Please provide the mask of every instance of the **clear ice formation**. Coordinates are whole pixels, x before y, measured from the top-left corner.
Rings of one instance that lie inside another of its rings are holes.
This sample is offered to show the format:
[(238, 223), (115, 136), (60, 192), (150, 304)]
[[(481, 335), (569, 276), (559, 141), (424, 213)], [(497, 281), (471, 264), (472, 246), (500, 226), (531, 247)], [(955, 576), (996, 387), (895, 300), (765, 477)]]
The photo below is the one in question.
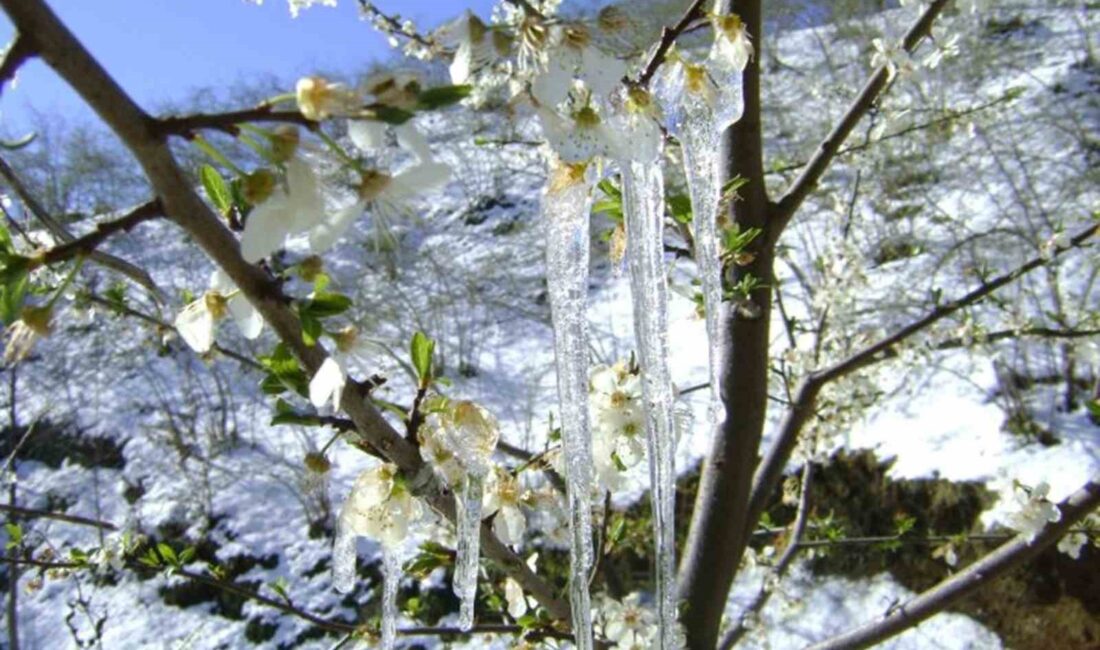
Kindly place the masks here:
[(550, 185), (544, 198), (542, 209), (546, 232), (547, 279), (554, 335), (555, 354), (571, 535), (570, 572), (570, 597), (575, 645), (578, 650), (591, 650), (593, 646), (591, 607), (588, 589), (588, 576), (592, 566), (592, 530), (590, 504), (593, 476), (591, 438), (588, 416), (588, 326), (586, 310), (588, 285), (589, 250), (589, 219), (591, 186), (582, 168), (564, 165), (552, 171)]
[(381, 646), (382, 650), (391, 650), (395, 647), (396, 639), (398, 613), (397, 604), (397, 594), (402, 572), (400, 559), (397, 550), (382, 546), (383, 570), (383, 593), (381, 631), (382, 641)]
[(678, 632), (675, 577), (676, 561), (674, 517), (675, 495), (675, 472), (674, 463), (675, 441), (673, 393), (669, 366), (668, 325), (668, 290), (664, 264), (663, 230), (664, 214), (664, 188), (661, 168), (657, 161), (622, 160), (624, 211), (636, 340), (642, 373), (656, 546), (657, 600), (660, 648), (675, 648)]
[(458, 626), (462, 631), (468, 631), (473, 625), (479, 565), (479, 550), (483, 484), (483, 477), (474, 472), (466, 476), (460, 488), (461, 492), (456, 500), (456, 522), (457, 544), (456, 562), (452, 589), (460, 600), (460, 610)]

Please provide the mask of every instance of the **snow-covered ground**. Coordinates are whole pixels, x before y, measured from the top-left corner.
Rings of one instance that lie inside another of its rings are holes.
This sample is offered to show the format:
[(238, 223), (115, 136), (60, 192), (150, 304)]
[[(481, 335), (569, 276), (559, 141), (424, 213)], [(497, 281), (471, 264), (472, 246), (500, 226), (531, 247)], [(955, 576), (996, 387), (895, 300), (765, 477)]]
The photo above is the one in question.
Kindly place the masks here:
[[(921, 309), (932, 288), (957, 297), (977, 280), (966, 273), (981, 264), (1000, 271), (1035, 253), (1057, 225), (1072, 231), (1097, 204), (1096, 184), (1088, 188), (1089, 161), (1077, 146), (1077, 132), (1038, 118), (1061, 110), (1085, 134), (1098, 128), (1097, 65), (1083, 66), (1085, 43), (1096, 48), (1096, 18), (1074, 8), (1001, 8), (998, 20), (1022, 15), (1025, 27), (996, 37), (979, 27), (968, 28), (990, 60), (980, 65), (966, 61), (967, 51), (915, 80), (901, 80), (877, 119), (888, 119), (887, 134), (942, 114), (931, 110), (974, 106), (1001, 98), (1009, 87), (1021, 93), (995, 108), (958, 121), (954, 135), (932, 143), (925, 131), (880, 143), (889, 153), (843, 157), (792, 228), (779, 281), (790, 290), (792, 314), (806, 314), (816, 298), (798, 293), (796, 266), (817, 281), (815, 258), (849, 250), (866, 275), (847, 289), (854, 318), (836, 324), (851, 340), (891, 329)], [(273, 404), (258, 391), (259, 374), (223, 357), (205, 363), (177, 341), (166, 346), (146, 322), (72, 309), (57, 332), (18, 371), (16, 403), (20, 425), (49, 420), (123, 443), (123, 469), (17, 462), (18, 504), (100, 519), (162, 537), (171, 523), (191, 541), (209, 537), (223, 565), (243, 557), (268, 558), (235, 577), (275, 599), (274, 583), (282, 578), (295, 606), (328, 616), (354, 617), (358, 605), (373, 613), (380, 585), (369, 582), (345, 600), (329, 588), (329, 537), (308, 534), (347, 494), (356, 475), (374, 462), (346, 444), (333, 445), (328, 486), (311, 481), (301, 458), (326, 444), (330, 431), (269, 424)], [(503, 441), (531, 450), (543, 450), (556, 394), (538, 209), (544, 174), (538, 151), (528, 146), (476, 144), (474, 137), (530, 139), (532, 125), (502, 126), (500, 116), (461, 112), (419, 119), (440, 157), (454, 166), (457, 178), (445, 191), (415, 205), (415, 220), (396, 226), (403, 244), (392, 258), (371, 250), (372, 224), (364, 218), (327, 263), (337, 289), (355, 298), (355, 324), (404, 359), (410, 334), (419, 328), (438, 340), (450, 394), (482, 403), (501, 420)], [(1062, 413), (1052, 389), (1028, 393), (1032, 415), (1060, 439), (1045, 447), (1006, 433), (994, 359), (1040, 373), (1051, 371), (1052, 344), (917, 354), (918, 368), (889, 365), (867, 378), (886, 393), (831, 445), (873, 449), (881, 458), (896, 457), (891, 477), (985, 481), (1002, 490), (1013, 477), (1029, 485), (1048, 481), (1055, 501), (1100, 474), (1100, 430), (1082, 412)], [(259, 621), (277, 628), (260, 646), (330, 647), (334, 639), (302, 640), (308, 625), (253, 602), (244, 602), (239, 620), (211, 615), (211, 601), (183, 608), (167, 604), (161, 591), (180, 577), (140, 579), (128, 571), (114, 584), (97, 584), (87, 575), (51, 580), (18, 600), (23, 650), (68, 648), (92, 638), (99, 620), (104, 648), (245, 648)], [(785, 34), (768, 75), (769, 156), (801, 161), (851, 97), (869, 62), (868, 33), (827, 26)], [(878, 616), (909, 593), (886, 574), (862, 581), (817, 577), (798, 564), (782, 597), (775, 598), (747, 642), (753, 647), (797, 648)], [(1020, 317), (1048, 313), (1054, 286), (1070, 321), (1099, 307), (1087, 280), (1095, 271), (1096, 253), (1088, 252), (1006, 294), (1021, 308), (1001, 305), (972, 313), (991, 332)], [(211, 268), (171, 225), (157, 222), (112, 242), (109, 250), (147, 267), (170, 296), (203, 291)], [(594, 360), (607, 364), (628, 357), (634, 345), (628, 274), (610, 266), (603, 245), (594, 245), (590, 316)], [(671, 262), (672, 375), (681, 389), (707, 381), (706, 332), (690, 298), (694, 268), (688, 261)], [(995, 634), (962, 615), (944, 613), (888, 643), (891, 648), (999, 648)], [(708, 450), (706, 390), (682, 398), (694, 421), (679, 440), (677, 467), (693, 467)], [(59, 549), (100, 546), (96, 529), (43, 519), (22, 524), (27, 535)], [(408, 404), (413, 381), (395, 358), (380, 358), (377, 371), (389, 379), (375, 396)], [(889, 157), (926, 159), (926, 168), (940, 173), (889, 188), (867, 180), (891, 177)], [(762, 576), (756, 568), (741, 575), (729, 602), (731, 617), (753, 596)], [(922, 251), (913, 256), (874, 261), (883, 241), (916, 240)], [(270, 338), (249, 344), (224, 324), (217, 340), (246, 354), (267, 352)], [(873, 19), (863, 28), (897, 34), (910, 15), (898, 9)], [(179, 304), (160, 308), (133, 293), (131, 304), (170, 323)], [(615, 496), (623, 507), (640, 496), (646, 471), (639, 467), (629, 488)], [(1079, 372), (1096, 368), (1096, 341), (1079, 347)], [(778, 316), (773, 327), (777, 357), (788, 345)], [(934, 333), (932, 340), (951, 338), (963, 324), (955, 320)], [(102, 293), (112, 280), (99, 271), (88, 271)], [(377, 556), (377, 546), (362, 543), (360, 563)], [(992, 526), (1006, 514), (998, 506), (983, 519)], [(865, 188), (848, 206), (857, 173)], [(853, 223), (851, 238), (839, 237), (845, 217)], [(438, 526), (422, 531), (420, 540), (446, 533)], [(597, 215), (593, 235), (612, 226)], [(885, 217), (919, 208), (919, 217)], [(295, 241), (290, 255), (306, 251), (305, 241)], [(846, 352), (840, 341), (826, 355)], [(1010, 160), (1005, 149), (1026, 153)]]

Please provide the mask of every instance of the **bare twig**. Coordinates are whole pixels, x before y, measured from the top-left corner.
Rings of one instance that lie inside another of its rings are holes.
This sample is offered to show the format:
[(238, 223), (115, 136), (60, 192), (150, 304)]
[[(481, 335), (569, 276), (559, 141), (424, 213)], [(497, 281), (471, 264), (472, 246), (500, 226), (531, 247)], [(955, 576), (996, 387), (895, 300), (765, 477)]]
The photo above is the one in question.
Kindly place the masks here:
[(674, 26), (663, 28), (659, 43), (636, 80), (629, 80), (627, 84), (638, 87), (646, 87), (664, 61), (669, 51), (678, 37), (691, 27), (693, 22), (703, 14), (705, 4), (704, 0), (694, 0)]
[[(63, 242), (73, 241), (76, 237), (61, 223), (52, 217), (28, 190), (5, 159), (0, 158), (0, 175), (7, 183), (29, 212), (47, 228), (55, 238)], [(94, 251), (89, 254), (88, 259), (100, 265), (124, 275), (148, 290), (158, 300), (162, 299), (162, 292), (149, 275), (142, 269), (118, 257), (99, 251)]]
[(39, 518), (50, 519), (107, 530), (118, 530), (117, 526), (112, 523), (84, 517), (62, 513), (26, 508), (14, 505), (0, 504), (0, 511), (9, 512), (16, 516), (30, 518)]
[[(799, 550), (804, 547), (801, 542), (808, 521), (809, 501), (809, 488), (813, 473), (813, 462), (808, 462), (803, 465), (798, 507), (790, 539), (780, 558), (772, 570), (772, 576), (777, 581), (785, 575)], [(744, 624), (749, 617), (758, 615), (770, 599), (775, 590), (766, 583), (770, 579), (765, 577), (765, 582), (750, 605), (742, 612), (738, 619), (722, 639), (718, 646), (719, 650), (730, 650), (750, 628)]]
[[(811, 373), (805, 377), (795, 394), (795, 399), (780, 425), (779, 434), (754, 475), (749, 509), (751, 521), (756, 522), (762, 513), (768, 498), (781, 480), (784, 468), (796, 446), (799, 434), (810, 418), (819, 393), (826, 384), (849, 374), (896, 355), (896, 346), (941, 320), (981, 300), (1027, 273), (1048, 263), (1049, 259), (1039, 256), (977, 287), (962, 297), (938, 306), (923, 317), (902, 328), (892, 335), (864, 348), (832, 366)], [(1083, 245), (1100, 230), (1100, 223), (1085, 229), (1069, 239), (1069, 247), (1055, 250), (1052, 255), (1057, 256)]]
[[(772, 242), (776, 241), (779, 235), (836, 157), (847, 138), (858, 123), (872, 108), (883, 91), (887, 88), (890, 76), (886, 63), (876, 69), (841, 119), (821, 143), (807, 165), (774, 207), (775, 227), (769, 229), (767, 234)], [(948, 0), (933, 0), (907, 32), (902, 43), (904, 50), (911, 53), (930, 32), (933, 23), (948, 3)]]
[(96, 251), (97, 247), (114, 234), (121, 232), (127, 232), (140, 223), (156, 218), (163, 214), (158, 201), (154, 199), (133, 208), (124, 216), (114, 220), (99, 223), (92, 232), (49, 249), (42, 254), (42, 261), (49, 266), (79, 256), (86, 256)]
[(958, 573), (896, 608), (883, 618), (813, 646), (812, 650), (844, 650), (870, 647), (916, 625), (993, 580), (1034, 558), (1059, 539), (1075, 524), (1100, 505), (1100, 483), (1089, 483), (1058, 505), (1062, 515), (1061, 521), (1049, 525), (1031, 541), (1022, 533)]
[(368, 0), (359, 0), (361, 13), (368, 16), (379, 23), (387, 34), (398, 35), (428, 48), (434, 48), (436, 43), (414, 30), (408, 29), (395, 17), (381, 11)]
[(220, 131), (233, 135), (239, 134), (239, 125), (247, 123), (282, 123), (297, 124), (313, 130), (319, 127), (318, 123), (308, 119), (297, 110), (275, 110), (271, 104), (262, 104), (254, 108), (218, 113), (200, 113), (187, 115), (163, 117), (156, 121), (153, 128), (159, 134), (185, 137), (189, 139), (194, 137), (196, 131), (205, 129)]

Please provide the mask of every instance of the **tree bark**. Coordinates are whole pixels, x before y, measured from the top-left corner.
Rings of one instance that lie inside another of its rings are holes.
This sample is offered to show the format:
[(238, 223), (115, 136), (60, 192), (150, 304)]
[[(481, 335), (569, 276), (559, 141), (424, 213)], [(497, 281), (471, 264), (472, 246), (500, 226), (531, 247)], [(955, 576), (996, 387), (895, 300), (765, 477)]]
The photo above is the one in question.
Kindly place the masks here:
[[(756, 257), (747, 267), (734, 267), (734, 283), (751, 274), (766, 284), (750, 294), (750, 304), (730, 306), (726, 311), (723, 346), (725, 363), (722, 374), (721, 395), (726, 417), (716, 433), (704, 466), (689, 534), (681, 565), (680, 594), (684, 604), (682, 619), (690, 649), (714, 649), (728, 593), (739, 564), (746, 538), (749, 495), (767, 409), (768, 357), (774, 251), (771, 237), (759, 236), (751, 249)], [(733, 208), (732, 218), (742, 229), (759, 228), (767, 230), (772, 208), (765, 189), (760, 104), (760, 48), (762, 41), (762, 9), (760, 0), (734, 0), (731, 10), (740, 16), (759, 50), (745, 70), (743, 83), (744, 113), (725, 136), (725, 174), (730, 177), (738, 175), (748, 180)]]

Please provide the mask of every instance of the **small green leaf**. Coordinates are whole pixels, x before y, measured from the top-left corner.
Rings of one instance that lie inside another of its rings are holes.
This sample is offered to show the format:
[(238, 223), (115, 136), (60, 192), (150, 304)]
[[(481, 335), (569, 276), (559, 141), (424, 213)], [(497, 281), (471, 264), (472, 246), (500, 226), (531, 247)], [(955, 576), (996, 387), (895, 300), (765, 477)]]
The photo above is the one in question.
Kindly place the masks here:
[(297, 411), (285, 400), (281, 398), (277, 400), (275, 408), (276, 414), (271, 421), (271, 426), (282, 425), (317, 426), (321, 423), (317, 416), (304, 414)]
[(206, 194), (210, 201), (222, 215), (227, 215), (234, 202), (232, 194), (221, 175), (211, 165), (205, 164), (200, 168), (200, 178)]
[(338, 293), (316, 292), (313, 297), (299, 305), (299, 314), (308, 314), (314, 318), (321, 319), (338, 315), (348, 310), (352, 304), (352, 300), (347, 296)]
[(675, 194), (668, 196), (666, 201), (669, 212), (673, 219), (680, 224), (691, 224), (693, 216), (692, 206), (688, 196), (684, 194)]
[(418, 107), (422, 110), (433, 110), (454, 104), (469, 96), (473, 88), (471, 85), (455, 85), (451, 86), (441, 86), (428, 89), (420, 93), (418, 97)]
[(13, 523), (5, 523), (4, 527), (9, 539), (5, 547), (8, 550), (18, 547), (23, 541), (23, 532), (20, 525)]
[(419, 379), (421, 388), (426, 387), (430, 384), (432, 377), (432, 358), (434, 350), (435, 342), (427, 337), (424, 333), (417, 331), (414, 335), (411, 342), (411, 359), (415, 370)]
[(6, 325), (12, 325), (20, 316), (24, 300), (28, 289), (29, 277), (25, 269), (21, 272), (15, 271), (9, 274), (6, 267), (3, 274), (3, 283), (0, 287), (0, 319)]
[(361, 117), (371, 120), (378, 121), (397, 126), (403, 124), (412, 118), (414, 114), (405, 110), (381, 104), (375, 104), (364, 110)]
[(281, 597), (289, 604), (291, 600), (289, 596), (288, 589), (289, 585), (285, 577), (281, 576), (270, 585), (271, 589)]
[(162, 564), (162, 561), (160, 557), (153, 548), (148, 549), (144, 555), (138, 558), (139, 563), (152, 568), (160, 568)]
[(165, 543), (158, 543), (156, 547), (158, 553), (165, 561), (174, 566), (179, 566), (179, 559), (171, 546)]
[(181, 551), (179, 558), (179, 564), (184, 565), (190, 563), (194, 558), (196, 554), (196, 550), (194, 546), (190, 546)]
[(301, 312), (300, 318), (302, 329), (302, 335), (303, 341), (306, 345), (311, 347), (316, 345), (324, 331), (321, 321), (310, 312)]

